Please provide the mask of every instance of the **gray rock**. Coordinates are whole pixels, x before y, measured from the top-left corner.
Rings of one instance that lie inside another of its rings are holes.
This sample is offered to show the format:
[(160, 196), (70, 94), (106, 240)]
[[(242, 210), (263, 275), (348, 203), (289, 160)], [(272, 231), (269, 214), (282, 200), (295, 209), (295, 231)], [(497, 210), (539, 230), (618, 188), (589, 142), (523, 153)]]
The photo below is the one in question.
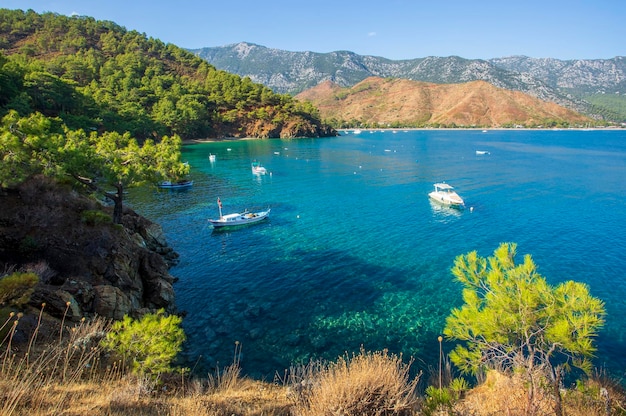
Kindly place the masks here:
[(94, 286), (94, 292), (95, 296), (94, 300), (93, 309), (95, 313), (101, 316), (117, 320), (121, 320), (126, 315), (130, 314), (131, 310), (131, 300), (119, 288), (108, 285)]

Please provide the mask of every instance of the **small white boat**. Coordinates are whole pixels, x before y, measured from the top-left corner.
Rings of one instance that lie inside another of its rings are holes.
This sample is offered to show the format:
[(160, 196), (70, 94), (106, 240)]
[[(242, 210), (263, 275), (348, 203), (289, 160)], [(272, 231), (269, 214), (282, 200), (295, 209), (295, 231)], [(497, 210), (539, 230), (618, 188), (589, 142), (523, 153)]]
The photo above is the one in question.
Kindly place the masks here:
[(209, 155), (209, 159), (211, 162), (215, 162), (216, 160), (216, 155), (212, 154)]
[(360, 129), (355, 129), (354, 131), (353, 129), (353, 134), (359, 134), (363, 131)]
[(434, 183), (434, 191), (430, 192), (429, 196), (432, 200), (445, 205), (457, 208), (464, 208), (464, 202), (462, 198), (455, 192), (453, 187), (445, 183)]
[(476, 155), (489, 155), (490, 153), (491, 152), (479, 150), (476, 150)]
[(163, 181), (157, 185), (159, 188), (168, 189), (179, 189), (188, 188), (192, 186), (193, 184), (193, 180), (182, 180), (174, 182), (168, 181)]
[(252, 162), (251, 165), (252, 173), (256, 175), (265, 175), (267, 172), (266, 168), (262, 166), (261, 166), (260, 162)]
[(222, 213), (222, 203), (218, 197), (217, 201), (220, 215), (218, 219), (208, 219), (214, 228), (227, 227), (231, 227), (256, 223), (268, 218), (271, 210), (269, 207), (266, 211), (250, 212), (247, 210), (241, 213), (235, 213), (224, 215)]

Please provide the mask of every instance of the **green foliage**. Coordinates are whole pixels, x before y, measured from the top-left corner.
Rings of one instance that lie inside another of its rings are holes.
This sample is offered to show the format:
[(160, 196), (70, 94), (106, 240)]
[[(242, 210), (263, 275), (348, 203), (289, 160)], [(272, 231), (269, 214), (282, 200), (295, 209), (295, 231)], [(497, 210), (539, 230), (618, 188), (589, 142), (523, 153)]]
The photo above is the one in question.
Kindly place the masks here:
[(452, 380), (450, 384), (449, 388), (453, 393), (455, 397), (456, 400), (460, 399), (461, 395), (470, 388), (469, 384), (464, 378), (460, 377)]
[(445, 335), (450, 339), (464, 341), (449, 354), (451, 359), (464, 373), (475, 373), (487, 366), (494, 368), (524, 368), (529, 374), (537, 365), (550, 369), (552, 376), (556, 379), (557, 368), (566, 368), (573, 365), (587, 372), (592, 368), (589, 359), (595, 351), (593, 341), (604, 322), (605, 311), (603, 302), (591, 296), (586, 285), (571, 281), (564, 282), (552, 288), (538, 272), (530, 255), (526, 255), (520, 264), (515, 263), (516, 243), (503, 243), (495, 251), (492, 257), (482, 258), (474, 251), (456, 258), (452, 273), (463, 286), (463, 307), (453, 309), (446, 321)]
[(166, 316), (162, 309), (153, 314), (148, 314), (139, 320), (134, 320), (127, 316), (113, 324), (102, 343), (103, 347), (116, 353), (122, 357), (125, 364), (129, 366), (134, 373), (143, 375), (147, 374), (156, 378), (158, 375), (172, 370), (171, 363), (181, 350), (181, 346), (185, 339), (185, 335), (180, 325), (182, 321), (180, 317), (173, 315)]
[(451, 411), (454, 403), (453, 398), (451, 391), (447, 388), (438, 388), (434, 386), (428, 386), (425, 392), (426, 396), (425, 406), (423, 410), (426, 415), (430, 415), (437, 414), (438, 411), (445, 410)]
[(108, 224), (112, 222), (112, 220), (110, 216), (104, 212), (99, 210), (86, 210), (81, 213), (81, 220), (89, 225)]
[(423, 410), (426, 415), (439, 414), (438, 412), (443, 410), (446, 411), (451, 412), (456, 401), (460, 400), (465, 391), (469, 390), (469, 385), (464, 378), (454, 378), (447, 387), (438, 388), (438, 387), (432, 385), (427, 387), (425, 392), (426, 398), (425, 405)]
[(0, 56), (0, 117), (10, 110), (16, 110), (22, 117), (36, 111), (50, 117), (60, 117), (70, 129), (127, 132), (140, 141), (165, 135), (177, 135), (184, 139), (203, 137), (212, 137), (232, 131), (232, 127), (224, 124), (222, 116), (234, 110), (237, 116), (233, 121), (238, 125), (250, 121), (248, 117), (255, 117), (254, 109), (270, 106), (273, 112), (282, 115), (277, 120), (286, 120), (304, 113), (305, 118), (321, 125), (316, 109), (304, 107), (296, 108), (296, 101), (290, 96), (276, 94), (268, 88), (244, 78), (218, 70), (200, 58), (182, 49), (108, 22), (86, 17), (70, 17), (49, 13), (39, 14), (17, 10), (0, 9), (0, 47), (11, 56)]
[[(9, 111), (0, 124), (0, 186), (9, 186), (20, 182), (31, 175), (40, 174), (58, 178), (71, 177), (85, 185), (91, 190), (111, 199), (115, 204), (113, 217), (115, 223), (121, 223), (123, 189), (149, 181), (154, 182), (164, 178), (177, 179), (189, 173), (189, 166), (181, 162), (180, 148), (183, 144), (178, 136), (171, 137), (165, 136), (157, 143), (151, 140), (146, 140), (140, 145), (129, 133), (107, 132), (100, 134), (94, 131), (88, 134), (81, 130), (71, 130), (58, 119), (45, 118), (41, 113), (35, 113), (21, 119), (16, 111)], [(116, 188), (116, 193), (109, 192), (109, 188)]]
[(39, 277), (35, 273), (29, 272), (25, 273), (17, 272), (0, 278), (0, 305), (5, 306), (13, 306), (20, 307), (28, 303), (36, 285), (39, 281)]
[(618, 121), (623, 123), (626, 122), (626, 96), (622, 94), (592, 94), (584, 96), (585, 100), (593, 104), (593, 109), (594, 113), (601, 114), (605, 119)]

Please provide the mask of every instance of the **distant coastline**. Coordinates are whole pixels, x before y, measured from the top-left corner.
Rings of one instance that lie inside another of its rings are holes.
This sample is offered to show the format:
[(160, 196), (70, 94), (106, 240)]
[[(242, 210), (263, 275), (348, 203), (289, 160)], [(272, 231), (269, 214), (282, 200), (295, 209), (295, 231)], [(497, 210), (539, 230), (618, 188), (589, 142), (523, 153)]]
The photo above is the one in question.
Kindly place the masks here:
[[(609, 126), (605, 127), (588, 127), (566, 128), (508, 128), (504, 127), (470, 128), (417, 128), (413, 127), (409, 128), (374, 128), (358, 129), (364, 132), (371, 131), (394, 131), (398, 132), (405, 131), (484, 131), (524, 131), (528, 130), (537, 131), (589, 131), (612, 130), (624, 130), (626, 126)], [(216, 142), (233, 142), (249, 140), (256, 140), (279, 139), (279, 138), (238, 137), (237, 137), (224, 137), (220, 138), (204, 138), (186, 139), (182, 142), (186, 144)], [(343, 128), (337, 130), (339, 137), (343, 131), (354, 131), (358, 128)]]

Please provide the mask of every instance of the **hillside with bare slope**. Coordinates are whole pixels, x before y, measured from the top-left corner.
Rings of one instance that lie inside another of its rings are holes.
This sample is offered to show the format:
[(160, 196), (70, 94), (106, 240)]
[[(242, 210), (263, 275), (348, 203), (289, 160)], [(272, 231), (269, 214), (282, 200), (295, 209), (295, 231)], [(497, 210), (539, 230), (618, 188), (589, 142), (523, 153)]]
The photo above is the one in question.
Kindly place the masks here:
[(343, 88), (329, 81), (324, 82), (297, 95), (296, 99), (309, 101), (318, 107), (322, 118), (329, 120), (355, 122), (371, 126), (380, 125), (426, 127), (504, 127), (518, 125), (529, 127), (546, 126), (580, 126), (592, 121), (587, 117), (551, 102), (546, 102), (517, 91), (512, 91), (496, 87), (484, 81), (475, 81), (458, 84), (438, 84), (398, 79), (371, 77), (349, 88)]

